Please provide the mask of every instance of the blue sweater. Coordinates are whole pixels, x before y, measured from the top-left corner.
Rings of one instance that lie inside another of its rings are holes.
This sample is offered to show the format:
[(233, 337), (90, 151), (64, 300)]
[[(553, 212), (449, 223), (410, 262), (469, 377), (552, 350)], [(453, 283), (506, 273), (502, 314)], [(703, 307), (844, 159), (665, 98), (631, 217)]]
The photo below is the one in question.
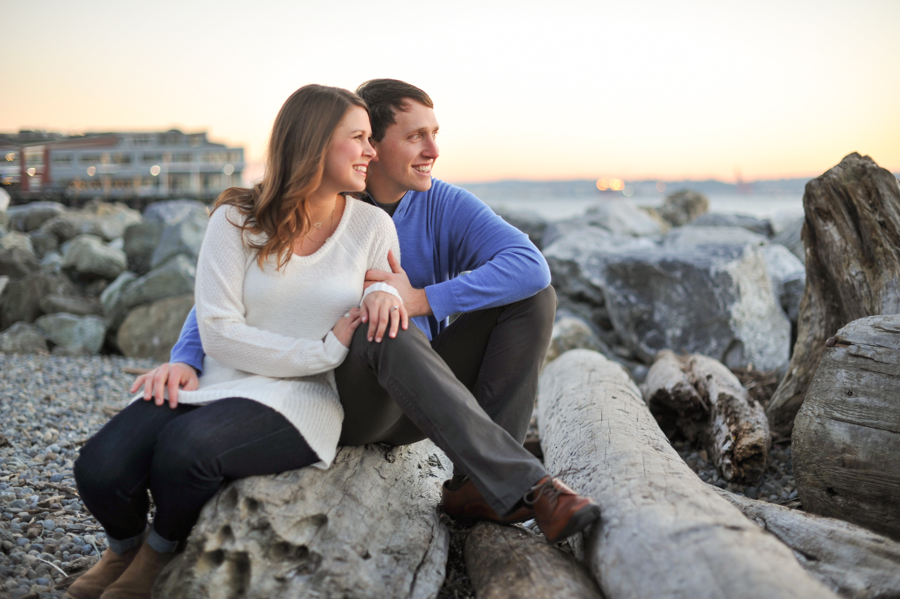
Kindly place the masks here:
[[(431, 339), (447, 326), (451, 314), (505, 305), (532, 296), (550, 284), (550, 272), (544, 257), (525, 235), (504, 221), (474, 195), (465, 190), (433, 178), (432, 188), (425, 192), (410, 191), (405, 194), (393, 216), (400, 243), (402, 265), (413, 287), (425, 290), (435, 316), (413, 318), (413, 322)], [(204, 355), (197, 326), (195, 313), (192, 308), (171, 355), (171, 361), (185, 363), (201, 371)], [(463, 271), (472, 271), (464, 276), (458, 276)]]

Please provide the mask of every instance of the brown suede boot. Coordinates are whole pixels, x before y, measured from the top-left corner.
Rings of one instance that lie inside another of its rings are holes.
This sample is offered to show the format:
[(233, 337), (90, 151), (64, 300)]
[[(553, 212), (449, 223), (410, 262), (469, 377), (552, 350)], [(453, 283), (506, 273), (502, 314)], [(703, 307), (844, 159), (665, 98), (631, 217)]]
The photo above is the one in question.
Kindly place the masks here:
[(119, 556), (108, 548), (104, 551), (100, 560), (91, 568), (71, 584), (64, 595), (64, 599), (98, 599), (106, 588), (118, 579), (133, 561), (139, 550), (141, 543)]
[(156, 551), (145, 541), (131, 564), (121, 576), (103, 592), (100, 599), (150, 599), (152, 587), (159, 573), (174, 557), (176, 553), (160, 553)]

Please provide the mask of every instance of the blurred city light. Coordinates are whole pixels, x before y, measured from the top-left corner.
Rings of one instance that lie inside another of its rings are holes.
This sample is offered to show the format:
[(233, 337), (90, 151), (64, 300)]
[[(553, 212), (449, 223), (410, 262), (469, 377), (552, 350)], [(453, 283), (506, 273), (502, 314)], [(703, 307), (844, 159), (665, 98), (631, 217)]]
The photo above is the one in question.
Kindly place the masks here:
[(599, 178), (596, 184), (597, 189), (601, 191), (605, 191), (610, 188), (607, 179), (603, 178)]
[(665, 192), (666, 188), (666, 183), (662, 181), (660, 181), (656, 183), (656, 187), (657, 191), (661, 193)]
[(33, 167), (29, 168), (28, 168), (26, 172), (27, 172), (28, 176), (34, 176), (36, 172), (36, 169)]
[(87, 168), (87, 172), (88, 176), (94, 176), (96, 172), (96, 167), (92, 166)]
[(634, 191), (633, 187), (629, 186), (625, 186), (623, 190), (623, 195), (627, 197), (631, 197), (634, 193)]
[(610, 189), (614, 191), (620, 191), (624, 189), (624, 181), (618, 178), (610, 179), (609, 185)]
[(225, 164), (222, 170), (224, 174), (229, 176), (233, 174), (235, 169), (233, 165), (231, 164)]
[(158, 165), (154, 165), (150, 167), (150, 172), (152, 176), (157, 176), (159, 175), (161, 171), (161, 167)]
[(11, 152), (5, 155), (5, 159), (8, 161), (14, 161), (15, 159), (15, 153)]

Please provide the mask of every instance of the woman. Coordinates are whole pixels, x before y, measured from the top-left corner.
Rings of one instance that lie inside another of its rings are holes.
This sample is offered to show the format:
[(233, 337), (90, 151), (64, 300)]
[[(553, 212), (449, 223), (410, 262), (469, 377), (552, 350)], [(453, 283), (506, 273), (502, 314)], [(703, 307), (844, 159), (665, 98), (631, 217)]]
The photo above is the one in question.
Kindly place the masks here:
[[(335, 456), (343, 415), (332, 372), (347, 355), (351, 337), (361, 320), (358, 304), (363, 296), (367, 310), (390, 313), (393, 334), (406, 315), (398, 293), (388, 286), (363, 291), (364, 273), (371, 268), (388, 269), (388, 250), (399, 256), (399, 243), (391, 220), (382, 210), (342, 195), (365, 190), (366, 167), (376, 153), (369, 142), (371, 132), (365, 103), (347, 90), (312, 85), (301, 88), (287, 100), (276, 119), (271, 137), (265, 178), (254, 190), (230, 188), (217, 199), (199, 257), (195, 294), (199, 328), (207, 355), (198, 390), (180, 392), (175, 409), (135, 400), (86, 443), (74, 468), (81, 499), (107, 532), (109, 546), (96, 566), (72, 585), (67, 594), (75, 599), (149, 596), (154, 579), (197, 520), (201, 509), (226, 480), (317, 465), (328, 468)], [(157, 507), (153, 525), (147, 530), (148, 489)]]

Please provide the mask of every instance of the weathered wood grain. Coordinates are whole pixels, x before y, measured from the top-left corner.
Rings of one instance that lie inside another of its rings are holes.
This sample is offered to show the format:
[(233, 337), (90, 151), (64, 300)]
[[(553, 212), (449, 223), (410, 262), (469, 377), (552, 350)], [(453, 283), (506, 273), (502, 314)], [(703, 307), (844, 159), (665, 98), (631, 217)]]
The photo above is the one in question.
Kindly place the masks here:
[(774, 535), (792, 550), (800, 564), (820, 581), (843, 597), (850, 599), (900, 599), (900, 544), (866, 529), (846, 522), (747, 498), (710, 485), (709, 488), (729, 501), (747, 517)]
[(792, 440), (792, 449), (795, 479), (804, 508), (809, 511), (850, 521), (900, 540), (900, 315), (885, 315), (856, 320), (839, 330), (832, 346), (826, 348), (795, 423)]
[(651, 411), (664, 428), (666, 423), (674, 417), (675, 426), (691, 441), (700, 440), (706, 447), (722, 477), (729, 481), (754, 482), (764, 473), (770, 441), (768, 422), (763, 408), (748, 392), (733, 373), (717, 360), (697, 354), (678, 357), (670, 349), (659, 352), (642, 389), (643, 396)]
[(543, 538), (518, 527), (482, 522), (469, 533), (465, 545), (465, 560), (467, 572), (472, 582), (478, 599), (602, 599), (599, 589), (583, 565), (578, 563), (572, 556), (547, 543)]
[(900, 186), (893, 174), (877, 165), (871, 158), (852, 153), (827, 172), (807, 183), (803, 199), (805, 216), (802, 234), (805, 248), (806, 288), (800, 307), (797, 338), (788, 371), (766, 409), (772, 430), (782, 436), (788, 436), (823, 352), (825, 341), (847, 323), (863, 317), (900, 312)]
[(590, 568), (607, 599), (710, 598), (817, 598), (837, 596), (803, 570), (787, 547), (743, 516), (739, 510), (707, 488), (671, 447), (641, 398), (640, 392), (622, 368), (594, 352), (574, 349), (547, 366), (542, 374), (539, 391), (539, 421), (546, 466), (574, 489), (595, 499), (602, 509), (600, 524), (592, 526), (585, 539), (584, 552)]

